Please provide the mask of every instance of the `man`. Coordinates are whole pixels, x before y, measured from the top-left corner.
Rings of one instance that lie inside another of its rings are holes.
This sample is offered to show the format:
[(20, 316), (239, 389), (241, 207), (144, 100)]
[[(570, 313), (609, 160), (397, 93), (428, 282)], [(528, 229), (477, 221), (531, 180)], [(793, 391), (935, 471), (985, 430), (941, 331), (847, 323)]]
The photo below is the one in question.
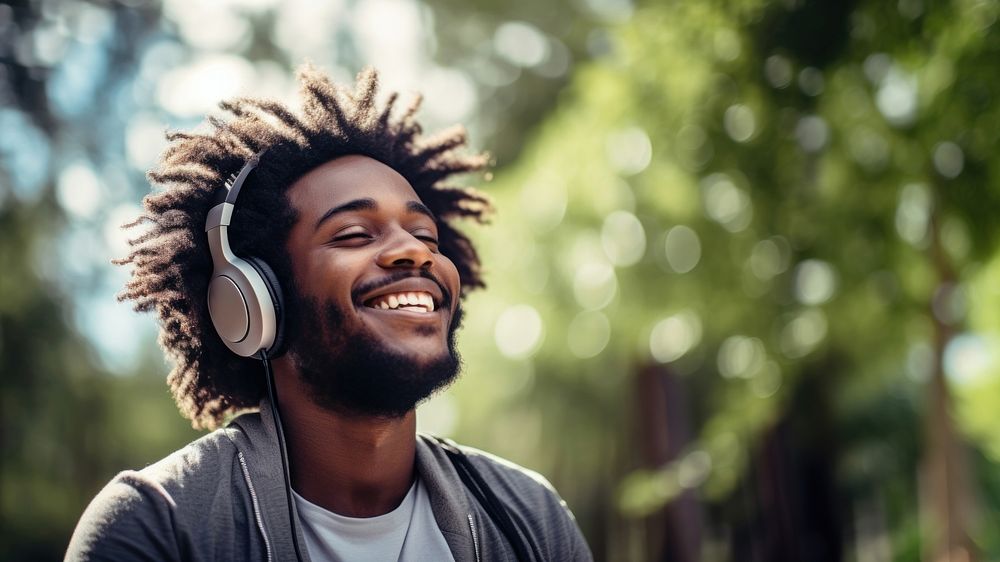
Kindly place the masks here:
[(481, 452), (416, 433), (414, 406), (455, 379), (460, 363), (453, 344), (465, 291), (482, 286), (478, 258), (471, 242), (451, 225), (455, 218), (483, 219), (490, 202), (479, 193), (445, 185), (454, 175), (483, 169), (486, 157), (461, 153), (467, 139), (460, 129), (425, 139), (413, 117), (419, 100), (397, 116), (393, 94), (383, 106), (376, 103), (377, 80), (374, 71), (363, 71), (352, 94), (309, 67), (300, 74), (304, 109), (299, 115), (274, 102), (246, 98), (221, 104), (229, 119), (210, 118), (210, 133), (172, 133), (159, 168), (148, 175), (163, 188), (144, 199), (145, 212), (134, 224), (150, 227), (131, 243), (132, 278), (123, 293), (141, 311), (156, 310), (161, 322), (161, 343), (176, 365), (167, 379), (181, 411), (198, 428), (226, 425), (144, 470), (121, 472), (93, 501), (81, 518), (66, 555), (69, 560), (588, 560), (592, 557), (569, 510), (543, 477)]

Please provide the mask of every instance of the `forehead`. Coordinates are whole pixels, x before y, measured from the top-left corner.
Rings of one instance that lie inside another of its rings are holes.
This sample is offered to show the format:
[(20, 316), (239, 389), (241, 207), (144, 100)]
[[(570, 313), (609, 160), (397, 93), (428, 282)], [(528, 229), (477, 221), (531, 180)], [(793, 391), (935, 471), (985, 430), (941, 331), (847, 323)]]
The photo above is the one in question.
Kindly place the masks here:
[(362, 198), (371, 198), (381, 207), (405, 206), (410, 201), (421, 201), (407, 180), (392, 168), (368, 156), (348, 155), (328, 162), (314, 169), (293, 183), (288, 189), (288, 198), (293, 208), (298, 212), (300, 220), (313, 222), (331, 208)]

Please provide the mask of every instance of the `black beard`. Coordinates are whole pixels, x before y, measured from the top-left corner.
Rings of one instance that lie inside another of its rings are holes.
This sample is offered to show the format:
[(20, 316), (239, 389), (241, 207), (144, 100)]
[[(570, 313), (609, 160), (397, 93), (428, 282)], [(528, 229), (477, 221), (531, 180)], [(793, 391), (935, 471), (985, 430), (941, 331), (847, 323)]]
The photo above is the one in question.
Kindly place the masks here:
[(349, 333), (344, 331), (344, 311), (333, 304), (320, 305), (316, 300), (301, 300), (294, 306), (300, 320), (295, 330), (293, 343), (289, 347), (289, 355), (310, 392), (310, 399), (319, 406), (334, 412), (354, 416), (401, 418), (419, 403), (455, 380), (460, 371), (461, 359), (455, 347), (455, 334), (461, 322), (461, 304), (457, 308), (449, 328), (447, 353), (428, 363), (422, 363), (409, 356), (381, 346), (375, 336), (363, 326)]

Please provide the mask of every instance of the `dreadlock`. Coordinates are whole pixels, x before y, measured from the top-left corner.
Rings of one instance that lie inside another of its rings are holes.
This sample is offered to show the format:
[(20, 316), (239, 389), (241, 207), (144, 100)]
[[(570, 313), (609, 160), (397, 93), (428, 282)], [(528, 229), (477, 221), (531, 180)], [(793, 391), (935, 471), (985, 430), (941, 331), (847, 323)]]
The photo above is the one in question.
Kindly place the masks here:
[(114, 263), (132, 266), (132, 274), (118, 300), (132, 300), (137, 312), (156, 311), (161, 324), (159, 342), (174, 365), (167, 380), (181, 413), (197, 428), (213, 428), (240, 410), (257, 407), (265, 386), (258, 361), (231, 354), (212, 327), (207, 305), (207, 290), (213, 266), (203, 225), (218, 189), (255, 154), (266, 148), (267, 152), (244, 186), (230, 226), (230, 238), (235, 254), (259, 257), (271, 265), (284, 288), (293, 287), (290, 264), (284, 250), (290, 228), (298, 220), (286, 197), (286, 189), (307, 172), (342, 155), (359, 154), (381, 161), (404, 177), (439, 220), (440, 249), (458, 268), (463, 292), (483, 286), (478, 256), (470, 240), (451, 225), (455, 218), (471, 218), (482, 223), (491, 208), (489, 200), (477, 191), (445, 185), (454, 175), (482, 170), (488, 165), (487, 155), (460, 152), (467, 142), (465, 131), (459, 126), (425, 137), (414, 117), (420, 104), (419, 96), (402, 112), (394, 111), (398, 97), (394, 92), (380, 108), (376, 101), (378, 74), (370, 68), (358, 74), (354, 92), (337, 85), (309, 65), (298, 72), (303, 106), (299, 115), (277, 102), (245, 97), (221, 103), (226, 118), (208, 117), (209, 133), (172, 132), (157, 169), (147, 173), (152, 183), (160, 188), (143, 198), (144, 212), (125, 228), (147, 227), (144, 233), (130, 241), (130, 254)]

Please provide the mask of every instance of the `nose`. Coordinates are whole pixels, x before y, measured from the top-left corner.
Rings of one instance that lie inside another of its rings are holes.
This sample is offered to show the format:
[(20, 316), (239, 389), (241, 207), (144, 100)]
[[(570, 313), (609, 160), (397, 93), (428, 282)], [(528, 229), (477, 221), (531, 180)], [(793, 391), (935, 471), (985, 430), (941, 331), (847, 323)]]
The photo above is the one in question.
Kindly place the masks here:
[(384, 268), (399, 268), (404, 267), (425, 269), (430, 268), (433, 262), (433, 253), (425, 243), (403, 229), (397, 229), (386, 242), (384, 247), (377, 257), (378, 264)]

